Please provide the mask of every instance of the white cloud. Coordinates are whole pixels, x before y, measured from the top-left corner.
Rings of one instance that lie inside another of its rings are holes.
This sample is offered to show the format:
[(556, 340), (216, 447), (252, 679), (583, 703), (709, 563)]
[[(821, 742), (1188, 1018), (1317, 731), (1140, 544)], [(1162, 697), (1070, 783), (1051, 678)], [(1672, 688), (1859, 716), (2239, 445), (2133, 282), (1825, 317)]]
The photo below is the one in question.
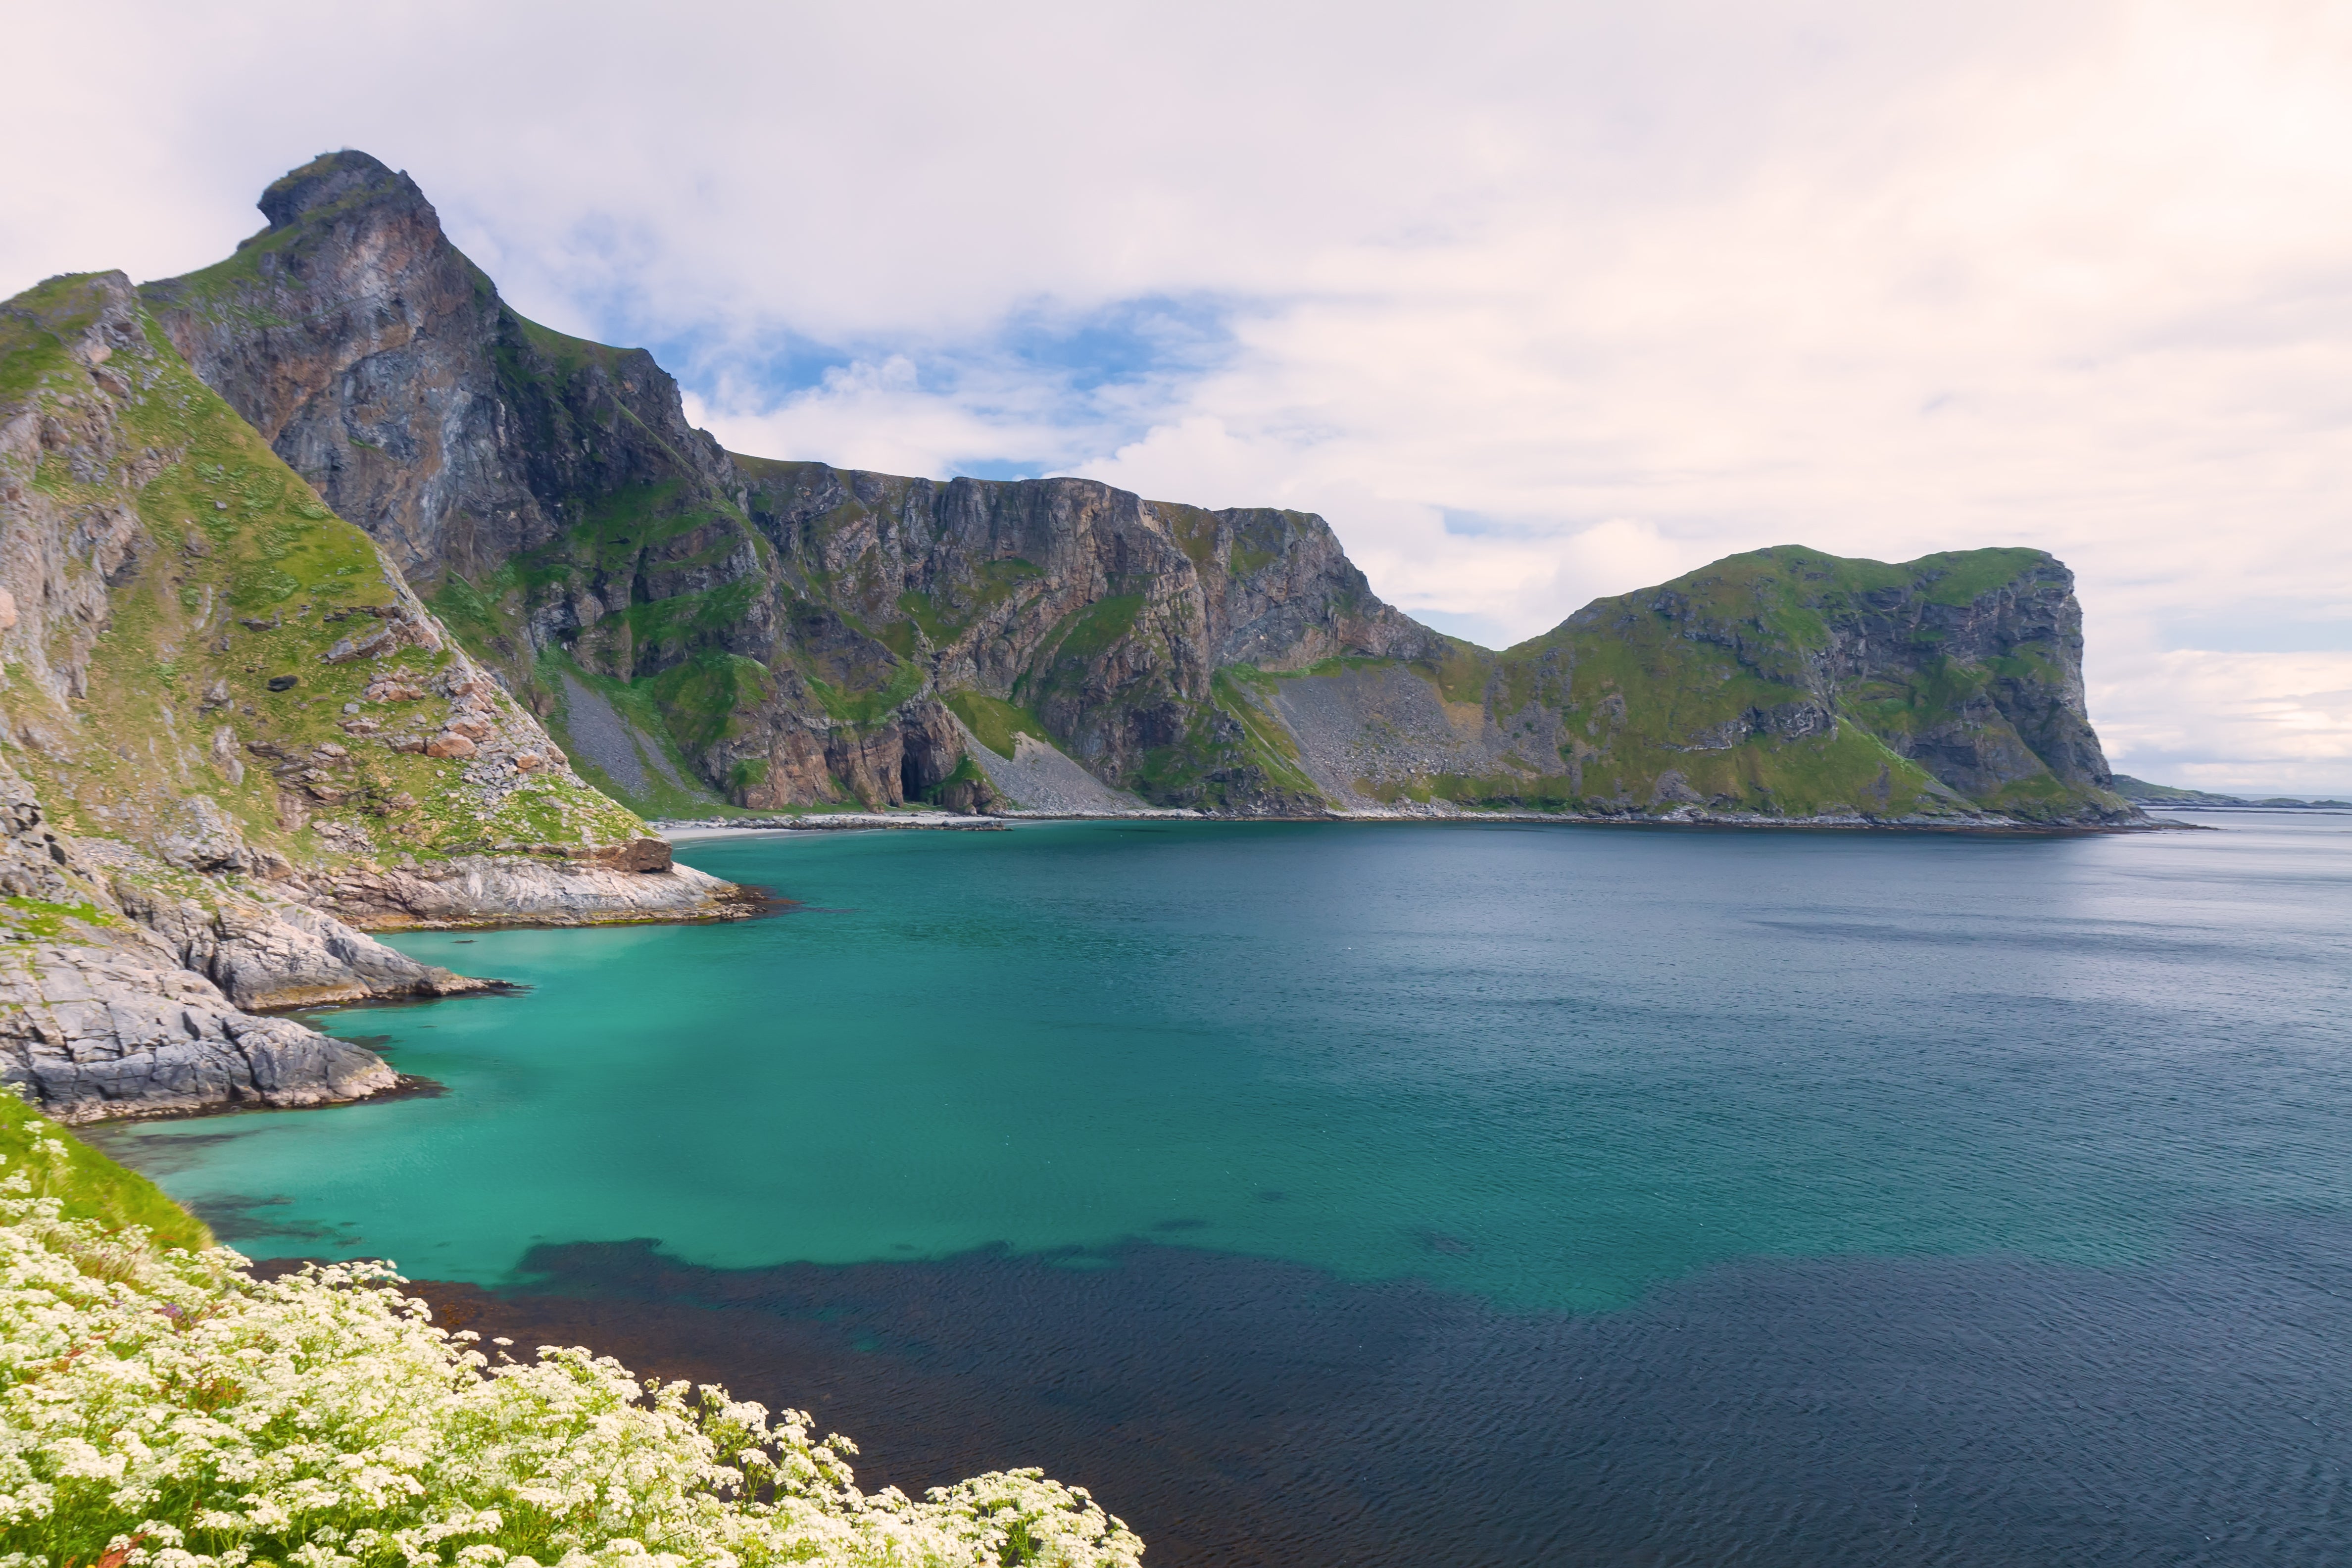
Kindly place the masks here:
[(2091, 694), (2104, 717), (2102, 737), (2120, 771), (2224, 792), (2294, 791), (2352, 795), (2343, 785), (2352, 775), (2352, 653), (2259, 654), (2174, 650), (2131, 661)]
[[(2090, 621), (2094, 714), (2125, 758), (2352, 789), (2352, 722), (2321, 655), (2165, 648), (2167, 626), (2270, 614), (2323, 626), (2352, 588), (2352, 11), (2338, 4), (1881, 6), (1840, 3), (1487, 5), (1472, 12), (1360, 5), (682, 7), (405, 5), (362, 16), (261, 1), (230, 15), (103, 0), (12, 22), (12, 92), (0, 110), (0, 290), (70, 266), (167, 274), (215, 258), (257, 222), (246, 205), (267, 179), (321, 146), (362, 145), (416, 174), (459, 238), (525, 310), (572, 331), (668, 344), (710, 425), (740, 448), (935, 473), (993, 458), (1097, 474), (1169, 499), (1320, 510), (1388, 597), (1505, 640), (1544, 628), (1580, 604), (1744, 548), (1792, 541), (1887, 559), (1985, 542), (2043, 544), (2076, 567)], [(1105, 386), (1008, 342), (1009, 322), (1060, 321), (1154, 296), (1211, 302), (1232, 336), (1207, 356), (1142, 366)], [(803, 386), (751, 374), (780, 338), (835, 345), (845, 363)]]

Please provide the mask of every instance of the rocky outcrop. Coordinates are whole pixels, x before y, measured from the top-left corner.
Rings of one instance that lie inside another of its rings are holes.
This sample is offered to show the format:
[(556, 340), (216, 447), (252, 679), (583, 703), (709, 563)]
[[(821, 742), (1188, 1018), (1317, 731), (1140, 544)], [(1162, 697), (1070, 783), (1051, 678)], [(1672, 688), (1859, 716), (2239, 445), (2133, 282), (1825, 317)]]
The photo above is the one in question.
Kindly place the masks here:
[(730, 918), (751, 908), (740, 890), (677, 867), (633, 815), (591, 789), (503, 682), (464, 652), (363, 533), (335, 516), (178, 360), (120, 274), (54, 279), (0, 310), (0, 1076), (69, 1121), (237, 1104), (307, 1105), (377, 1092), (395, 1079), (373, 1054), (260, 1010), (475, 991), (489, 984), (414, 961), (367, 936), (341, 912), (381, 926)]
[(80, 844), (48, 826), (30, 785), (0, 764), (0, 1080), (61, 1121), (80, 1121), (247, 1104), (296, 1107), (361, 1098), (394, 1086), (396, 1075), (373, 1053), (287, 1019), (256, 1016), (253, 1006), (458, 989), (479, 984), (415, 963), (308, 910), (244, 899), (207, 913), (163, 893), (142, 877), (170, 873), (115, 846)]
[(650, 838), (619, 855), (560, 863), (520, 856), (479, 856), (419, 865), (356, 870), (310, 879), (304, 884), (305, 898), (355, 925), (371, 930), (515, 925), (567, 926), (738, 919), (763, 906), (763, 896), (684, 866), (671, 866), (667, 843)]
[(143, 290), (181, 353), (341, 516), (367, 529), (402, 570), (431, 587), (447, 572), (479, 578), (578, 521), (581, 500), (682, 470), (718, 486), (729, 470), (717, 444), (685, 422), (674, 383), (641, 351), (613, 351), (538, 329), (506, 309), (487, 279), (443, 236), (436, 212), (412, 181), (361, 153), (326, 155), (275, 182), (259, 201), (268, 225), (221, 266)]
[(338, 920), (246, 879), (173, 879), (166, 868), (124, 845), (86, 839), (76, 846), (79, 861), (96, 868), (117, 910), (163, 943), (181, 965), (211, 980), (236, 1006), (250, 1009), (287, 1009), (402, 997), (436, 997), (493, 989), (495, 984), (415, 961)]
[(374, 1053), (286, 1019), (259, 1017), (235, 1006), (200, 976), (140, 952), (80, 942), (33, 942), (0, 950), (0, 1079), (52, 1117), (69, 1123), (247, 1106), (290, 1108), (358, 1100), (395, 1086), (397, 1075)]
[[(365, 534), (331, 513), (155, 336), (136, 296), (118, 274), (54, 280), (0, 309), (10, 382), (30, 389), (0, 408), (0, 585), (20, 612), (0, 638), (8, 670), (0, 692), (0, 741), (25, 748), (26, 769), (68, 831), (137, 844), (182, 870), (257, 875), (299, 894), (298, 874), (362, 872), (397, 858), (451, 859), (549, 845), (547, 874), (567, 909), (583, 903), (572, 856), (617, 851), (646, 837), (642, 822), (587, 785), (507, 682), (463, 651)], [(676, 878), (662, 892), (633, 889), (611, 911), (625, 920), (653, 907), (693, 906), (709, 889)]]
[(1400, 668), (1358, 668), (1276, 681), (1257, 698), (1302, 742), (1301, 763), (1331, 797), (1356, 807), (1438, 801), (1601, 816), (1689, 815), (1712, 820), (1895, 822), (1962, 826), (2097, 826), (2138, 821), (2138, 812), (2116, 795), (2083, 702), (2081, 617), (2069, 572), (2043, 552), (2019, 549), (1957, 552), (1892, 565), (1786, 546), (1728, 558), (1657, 588), (1594, 602), (1547, 635), (1496, 655), (1457, 646), (1411, 680)]

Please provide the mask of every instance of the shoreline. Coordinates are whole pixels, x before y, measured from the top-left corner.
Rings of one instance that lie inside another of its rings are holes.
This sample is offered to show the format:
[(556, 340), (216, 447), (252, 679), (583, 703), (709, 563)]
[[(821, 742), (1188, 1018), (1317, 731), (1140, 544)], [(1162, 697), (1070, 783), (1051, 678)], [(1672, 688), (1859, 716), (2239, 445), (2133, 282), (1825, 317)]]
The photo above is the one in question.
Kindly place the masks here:
[(749, 819), (666, 819), (648, 823), (649, 829), (669, 843), (797, 833), (836, 831), (1004, 831), (1020, 823), (1152, 821), (1404, 824), (1440, 825), (1520, 824), (1598, 826), (1788, 830), (1925, 832), (1996, 837), (2035, 837), (2218, 830), (2210, 826), (2148, 816), (2137, 822), (2043, 824), (2011, 819), (1956, 821), (1931, 817), (1873, 818), (1858, 815), (1797, 818), (1713, 814), (1685, 806), (1664, 816), (1521, 812), (1329, 810), (1317, 815), (1220, 814), (1177, 808), (1066, 813), (1013, 811), (987, 816), (935, 811), (829, 813)]

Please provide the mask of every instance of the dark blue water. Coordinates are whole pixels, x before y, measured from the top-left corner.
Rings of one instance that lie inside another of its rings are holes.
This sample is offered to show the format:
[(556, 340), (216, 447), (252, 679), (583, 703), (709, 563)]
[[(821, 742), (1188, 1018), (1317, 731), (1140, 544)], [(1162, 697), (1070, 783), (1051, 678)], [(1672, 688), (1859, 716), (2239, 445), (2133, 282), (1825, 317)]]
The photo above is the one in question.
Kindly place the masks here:
[(2352, 1447), (2340, 1418), (2352, 1370), (2351, 816), (2229, 817), (2221, 832), (2057, 839), (1318, 825), (1059, 825), (1007, 833), (739, 840), (689, 847), (695, 864), (802, 900), (799, 910), (744, 927), (404, 938), (421, 956), (533, 984), (530, 994), (339, 1015), (448, 1095), (373, 1107), (141, 1128), (119, 1142), (255, 1251), (392, 1255), (464, 1310), (821, 1410), (866, 1446), (868, 1481), (924, 1482), (1018, 1461), (1096, 1486), (1173, 1563), (2326, 1563), (2352, 1561)]

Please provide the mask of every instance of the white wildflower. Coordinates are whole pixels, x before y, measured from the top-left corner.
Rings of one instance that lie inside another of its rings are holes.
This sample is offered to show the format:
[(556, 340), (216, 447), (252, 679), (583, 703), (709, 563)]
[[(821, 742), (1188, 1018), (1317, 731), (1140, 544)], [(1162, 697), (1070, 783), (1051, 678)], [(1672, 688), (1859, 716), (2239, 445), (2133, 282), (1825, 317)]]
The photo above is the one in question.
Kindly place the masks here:
[[(240, 1568), (260, 1563), (328, 1568), (749, 1568), (803, 1562), (854, 1568), (1137, 1567), (1142, 1543), (1087, 1495), (1028, 1470), (982, 1476), (911, 1500), (895, 1489), (863, 1495), (845, 1459), (856, 1447), (836, 1435), (814, 1443), (809, 1415), (733, 1400), (723, 1388), (640, 1381), (621, 1363), (578, 1348), (542, 1347), (536, 1361), (488, 1363), (472, 1334), (438, 1330), (388, 1266), (332, 1265), (272, 1281), (250, 1279), (235, 1252), (156, 1252), (141, 1235), (62, 1218), (56, 1199), (36, 1197), (20, 1167), (0, 1187), (0, 1568), (73, 1561), (100, 1568)], [(46, 1139), (36, 1152), (52, 1163), (65, 1157), (63, 1144)]]

